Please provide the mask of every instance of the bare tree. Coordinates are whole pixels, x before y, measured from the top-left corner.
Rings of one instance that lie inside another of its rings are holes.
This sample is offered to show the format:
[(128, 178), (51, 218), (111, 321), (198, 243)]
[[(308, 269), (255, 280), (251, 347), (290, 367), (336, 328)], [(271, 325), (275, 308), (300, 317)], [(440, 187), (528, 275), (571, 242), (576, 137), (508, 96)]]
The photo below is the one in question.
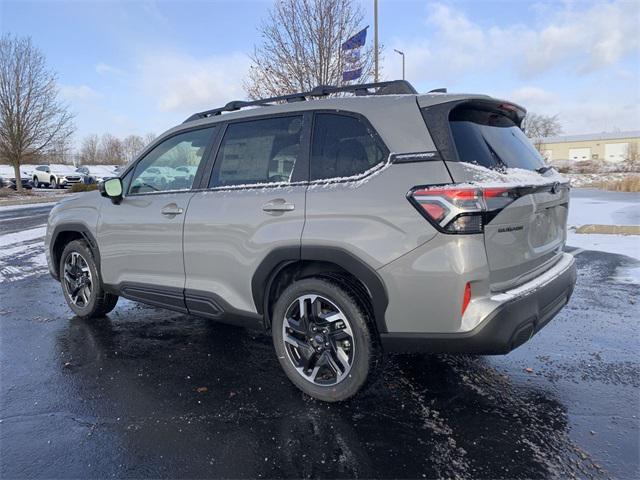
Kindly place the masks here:
[(129, 135), (122, 140), (122, 144), (125, 156), (126, 162), (130, 162), (144, 149), (145, 145), (144, 139), (137, 135)]
[(100, 162), (109, 165), (116, 165), (125, 163), (125, 154), (122, 142), (116, 137), (108, 133), (102, 135), (100, 143)]
[(83, 139), (79, 154), (82, 165), (94, 165), (98, 163), (99, 159), (99, 152), (100, 154), (99, 145), (100, 141), (98, 135), (92, 134), (87, 136)]
[[(32, 157), (44, 152), (57, 142), (63, 142), (71, 136), (74, 130), (73, 117), (65, 105), (59, 102), (55, 74), (47, 69), (44, 56), (32, 43), (30, 38), (19, 38), (6, 34), (0, 38), (0, 156), (4, 157), (13, 165), (16, 178), (20, 178), (20, 165), (26, 157)], [(22, 190), (21, 182), (16, 182), (18, 191)]]
[(155, 140), (157, 136), (153, 133), (146, 133), (143, 139), (145, 148)]
[[(343, 83), (342, 78), (345, 56), (341, 47), (343, 42), (362, 28), (363, 14), (361, 7), (353, 0), (278, 0), (266, 19), (258, 29), (263, 41), (261, 45), (254, 48), (254, 52), (251, 56), (252, 64), (244, 87), (249, 97), (255, 99), (309, 90), (318, 85), (339, 85)], [(360, 62), (363, 69), (362, 82), (370, 79), (373, 74), (373, 47), (362, 51)]]
[(522, 125), (522, 130), (532, 141), (537, 150), (542, 154), (543, 138), (561, 134), (563, 130), (559, 120), (558, 115), (549, 116), (530, 112), (526, 115)]
[(73, 156), (70, 136), (54, 141), (41, 156), (41, 160), (43, 163), (54, 164), (66, 164), (73, 163)]
[(628, 144), (626, 158), (624, 161), (624, 170), (630, 172), (640, 172), (640, 150), (638, 142), (632, 142)]

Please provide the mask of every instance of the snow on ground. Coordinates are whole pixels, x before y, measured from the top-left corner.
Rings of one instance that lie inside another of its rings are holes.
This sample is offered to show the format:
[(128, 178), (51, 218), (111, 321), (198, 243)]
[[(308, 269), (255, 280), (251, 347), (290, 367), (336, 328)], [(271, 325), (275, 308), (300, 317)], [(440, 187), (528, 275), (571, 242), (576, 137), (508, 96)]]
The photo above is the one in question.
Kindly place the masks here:
[(568, 220), (568, 232), (567, 245), (586, 250), (593, 250), (624, 255), (636, 260), (617, 269), (614, 280), (625, 283), (640, 283), (640, 239), (639, 235), (576, 234), (575, 229), (586, 224), (617, 225), (640, 225), (640, 193), (610, 192), (591, 189), (572, 190), (570, 204)]
[(586, 224), (619, 225), (640, 225), (640, 194), (636, 193), (616, 192), (608, 192), (592, 189), (578, 191), (572, 190), (571, 194), (568, 223), (569, 227), (579, 227)]
[(46, 228), (43, 226), (0, 236), (0, 283), (20, 280), (29, 276), (46, 274), (48, 271), (43, 245)]

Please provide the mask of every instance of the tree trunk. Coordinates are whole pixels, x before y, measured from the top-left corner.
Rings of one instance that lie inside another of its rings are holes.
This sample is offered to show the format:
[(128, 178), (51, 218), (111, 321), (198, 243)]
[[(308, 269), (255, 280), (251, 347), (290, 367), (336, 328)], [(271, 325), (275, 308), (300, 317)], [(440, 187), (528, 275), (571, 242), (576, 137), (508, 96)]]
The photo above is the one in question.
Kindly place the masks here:
[(14, 173), (16, 181), (16, 190), (18, 193), (22, 193), (23, 189), (21, 179), (21, 174), (20, 165), (19, 161), (13, 160), (12, 162), (14, 169)]

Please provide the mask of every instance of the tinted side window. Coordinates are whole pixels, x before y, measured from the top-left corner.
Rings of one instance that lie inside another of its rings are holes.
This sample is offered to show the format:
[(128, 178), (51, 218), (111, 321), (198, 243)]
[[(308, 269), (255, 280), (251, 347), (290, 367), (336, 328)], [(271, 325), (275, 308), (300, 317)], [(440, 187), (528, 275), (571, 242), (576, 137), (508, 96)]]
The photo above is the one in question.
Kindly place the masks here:
[(230, 124), (226, 131), (216, 159), (214, 170), (209, 187), (282, 182), (290, 182), (294, 168), (300, 154), (300, 149), (303, 121), (303, 116), (273, 118)]
[[(129, 193), (135, 194), (162, 191), (189, 190), (192, 186), (196, 171), (203, 158), (204, 153), (209, 143), (214, 127), (191, 131), (176, 135), (159, 144), (137, 163), (131, 178)], [(189, 167), (186, 171), (177, 169), (180, 167)]]
[(343, 115), (319, 113), (315, 116), (311, 154), (311, 180), (348, 177), (363, 173), (385, 159), (386, 153), (373, 136), (365, 124), (355, 117)]

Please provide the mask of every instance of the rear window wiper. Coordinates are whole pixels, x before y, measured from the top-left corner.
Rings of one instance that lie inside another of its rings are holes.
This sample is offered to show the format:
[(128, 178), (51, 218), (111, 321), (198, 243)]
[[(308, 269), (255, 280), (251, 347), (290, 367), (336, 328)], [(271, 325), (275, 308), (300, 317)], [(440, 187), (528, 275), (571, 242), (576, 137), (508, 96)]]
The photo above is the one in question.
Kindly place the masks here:
[(537, 168), (535, 171), (540, 174), (543, 174), (552, 169), (554, 168), (551, 166), (545, 166), (543, 167)]

